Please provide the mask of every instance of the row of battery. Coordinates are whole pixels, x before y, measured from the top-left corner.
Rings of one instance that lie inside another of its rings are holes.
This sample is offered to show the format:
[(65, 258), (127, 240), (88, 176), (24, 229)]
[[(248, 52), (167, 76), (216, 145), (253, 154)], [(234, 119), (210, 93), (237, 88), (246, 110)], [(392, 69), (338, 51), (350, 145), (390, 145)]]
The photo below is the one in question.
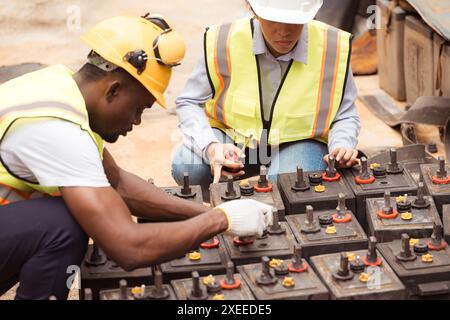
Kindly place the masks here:
[[(244, 239), (223, 235), (213, 238), (182, 257), (155, 267), (126, 272), (105, 257), (97, 247), (91, 245), (82, 268), (82, 297), (98, 299), (297, 299), (403, 298), (447, 297), (450, 292), (450, 252), (443, 237), (442, 207), (450, 198), (450, 179), (447, 175), (445, 163), (441, 158), (439, 165), (422, 165), (422, 181), (417, 183), (397, 159), (396, 150), (391, 149), (389, 164), (371, 163), (362, 157), (361, 165), (352, 169), (339, 171), (335, 169), (333, 157), (329, 158), (329, 167), (323, 172), (305, 172), (299, 167), (295, 173), (279, 174), (277, 184), (271, 182), (263, 166), (258, 181), (228, 181), (210, 186), (211, 205), (215, 206), (225, 201), (248, 197), (274, 206), (274, 225), (261, 237)], [(184, 186), (164, 189), (174, 195), (202, 203), (201, 187), (189, 185), (189, 176), (185, 175)], [(444, 214), (444, 224), (450, 219)], [(234, 273), (236, 264), (238, 273)]]

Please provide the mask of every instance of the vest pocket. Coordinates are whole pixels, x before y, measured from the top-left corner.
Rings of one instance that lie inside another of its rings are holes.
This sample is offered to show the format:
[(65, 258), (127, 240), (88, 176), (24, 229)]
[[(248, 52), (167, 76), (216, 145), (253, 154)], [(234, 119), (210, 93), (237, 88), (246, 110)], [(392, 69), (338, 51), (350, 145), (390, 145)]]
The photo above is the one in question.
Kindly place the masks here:
[(311, 134), (315, 119), (317, 113), (313, 112), (312, 113), (294, 114), (287, 114), (284, 119), (284, 125), (282, 122), (280, 125), (280, 136), (281, 140), (290, 139), (302, 139), (309, 138)]
[(249, 97), (236, 94), (235, 93), (232, 97), (232, 111), (235, 116), (242, 116), (251, 118), (255, 119), (255, 114), (257, 102), (257, 100), (250, 98)]
[(232, 128), (238, 133), (242, 135), (249, 135), (249, 130), (253, 133), (257, 126), (256, 107), (257, 109), (257, 100), (246, 96), (233, 94), (231, 102), (232, 102), (231, 109), (232, 116), (229, 118), (227, 120), (228, 125)]

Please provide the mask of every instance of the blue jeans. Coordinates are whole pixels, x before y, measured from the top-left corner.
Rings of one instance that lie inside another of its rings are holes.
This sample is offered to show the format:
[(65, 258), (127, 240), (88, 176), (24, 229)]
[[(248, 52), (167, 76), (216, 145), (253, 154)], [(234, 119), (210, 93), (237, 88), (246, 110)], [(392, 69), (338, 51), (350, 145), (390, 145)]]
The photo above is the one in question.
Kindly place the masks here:
[[(296, 142), (287, 143), (272, 149), (271, 159), (271, 163), (268, 169), (268, 178), (276, 183), (278, 174), (283, 173), (295, 172), (297, 166), (301, 166), (305, 171), (324, 170), (325, 166), (323, 159), (324, 155), (328, 152), (327, 146), (320, 142), (313, 140), (304, 140)], [(185, 146), (181, 145), (175, 153), (172, 162), (172, 175), (178, 185), (182, 185), (184, 172), (189, 173), (191, 185), (200, 185), (202, 188), (204, 201), (209, 202), (209, 186), (213, 180), (209, 164), (205, 163), (201, 158)], [(259, 163), (248, 164), (247, 161), (255, 158), (247, 155), (244, 171), (245, 175), (240, 178), (246, 178), (259, 175)], [(219, 129), (213, 129), (213, 130), (220, 143), (231, 144), (235, 143)]]

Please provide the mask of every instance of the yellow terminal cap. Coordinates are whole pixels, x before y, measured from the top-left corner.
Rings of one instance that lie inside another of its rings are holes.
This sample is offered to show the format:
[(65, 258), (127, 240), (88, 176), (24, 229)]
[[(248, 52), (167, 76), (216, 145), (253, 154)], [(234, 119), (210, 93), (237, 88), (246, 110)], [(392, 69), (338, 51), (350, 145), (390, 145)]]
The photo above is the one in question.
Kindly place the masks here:
[(275, 268), (279, 266), (283, 263), (283, 260), (277, 259), (273, 259), (269, 262), (269, 266), (273, 268)]
[(419, 239), (411, 238), (409, 242), (410, 246), (413, 246), (419, 243), (420, 241)]
[(321, 185), (318, 185), (314, 187), (314, 191), (318, 193), (322, 193), (325, 192), (326, 189), (325, 186)]
[(208, 275), (208, 276), (203, 278), (203, 284), (206, 285), (211, 284), (215, 284), (216, 280), (214, 276), (212, 275)]
[(370, 275), (367, 273), (361, 273), (361, 275), (359, 277), (359, 281), (366, 283), (367, 282), (370, 280)]
[(404, 220), (409, 221), (407, 220), (412, 220), (413, 216), (411, 212), (405, 212), (401, 214), (401, 219)]
[(140, 295), (142, 292), (141, 288), (139, 287), (134, 287), (131, 289), (131, 293), (136, 296), (136, 295)]
[(407, 195), (401, 195), (399, 196), (398, 196), (395, 198), (397, 203), (403, 202), (407, 201)]
[(334, 226), (328, 226), (325, 231), (326, 234), (336, 234), (337, 232), (336, 227)]
[(200, 252), (195, 251), (190, 253), (189, 254), (189, 259), (192, 261), (197, 261), (201, 259), (201, 255)]
[(370, 165), (370, 169), (373, 169), (371, 170), (375, 169), (380, 168), (381, 165), (378, 163), (373, 163), (371, 164)]
[(348, 261), (351, 262), (353, 261), (356, 260), (356, 254), (351, 252), (349, 252), (347, 253)]
[(225, 298), (224, 294), (215, 294), (212, 299), (213, 300), (225, 300)]
[(245, 187), (249, 187), (250, 185), (249, 181), (246, 179), (241, 181), (240, 180), (239, 186)]
[(430, 254), (426, 254), (422, 256), (422, 262), (426, 263), (430, 263), (433, 262), (433, 256)]
[(291, 287), (295, 286), (295, 282), (293, 278), (291, 277), (285, 277), (282, 282), (282, 285), (285, 287)]

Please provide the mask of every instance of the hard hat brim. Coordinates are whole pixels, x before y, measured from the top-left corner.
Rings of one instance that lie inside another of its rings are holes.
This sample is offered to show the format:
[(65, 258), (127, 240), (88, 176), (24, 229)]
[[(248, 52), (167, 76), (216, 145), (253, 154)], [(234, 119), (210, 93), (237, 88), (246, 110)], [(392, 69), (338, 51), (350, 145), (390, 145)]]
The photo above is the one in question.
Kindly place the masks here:
[(313, 20), (324, 3), (322, 1), (318, 1), (316, 6), (311, 9), (307, 11), (300, 10), (292, 10), (282, 9), (271, 7), (267, 7), (261, 6), (258, 2), (253, 0), (249, 0), (250, 5), (257, 16), (269, 21), (291, 24), (306, 24)]

